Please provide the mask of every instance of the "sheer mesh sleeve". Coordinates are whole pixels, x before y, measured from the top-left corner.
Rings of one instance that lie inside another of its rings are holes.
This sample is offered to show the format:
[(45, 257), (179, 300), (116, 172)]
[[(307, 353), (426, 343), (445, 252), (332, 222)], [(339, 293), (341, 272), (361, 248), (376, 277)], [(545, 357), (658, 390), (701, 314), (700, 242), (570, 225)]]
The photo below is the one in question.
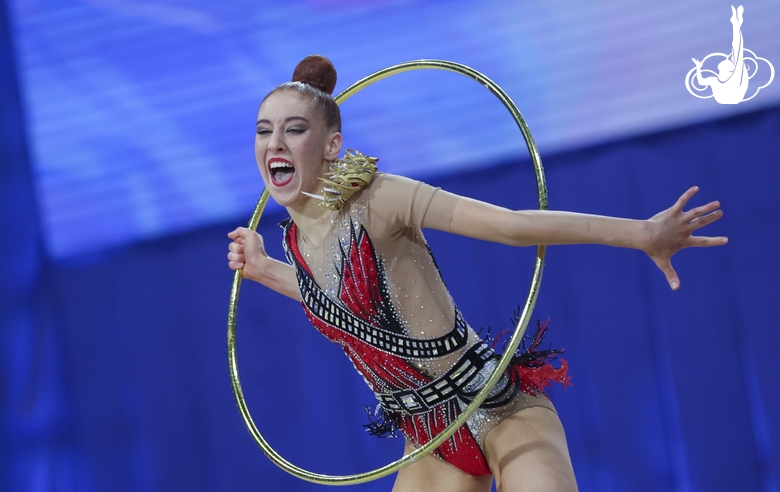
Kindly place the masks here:
[(372, 214), (388, 226), (390, 234), (409, 228), (417, 229), (432, 228), (449, 232), (453, 211), (458, 200), (458, 196), (422, 182), (400, 176), (382, 173), (378, 173), (371, 184), (370, 189), (370, 196), (368, 201)]

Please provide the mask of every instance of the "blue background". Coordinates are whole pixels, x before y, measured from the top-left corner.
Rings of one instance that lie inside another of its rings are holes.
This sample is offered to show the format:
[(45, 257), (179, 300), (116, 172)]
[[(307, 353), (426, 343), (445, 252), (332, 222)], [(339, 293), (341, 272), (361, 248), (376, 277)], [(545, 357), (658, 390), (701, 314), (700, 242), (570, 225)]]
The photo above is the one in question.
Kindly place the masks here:
[[(337, 90), (378, 68), (413, 58), (448, 58), (476, 67), (501, 84), (521, 107), (540, 146), (548, 177), (551, 208), (642, 218), (667, 207), (693, 183), (703, 188), (695, 203), (721, 199), (726, 215), (708, 233), (731, 237), (725, 248), (684, 251), (674, 258), (683, 288), (671, 293), (661, 275), (642, 253), (591, 246), (549, 248), (537, 318), (552, 317), (550, 342), (566, 349), (575, 386), (551, 392), (565, 426), (580, 487), (582, 491), (780, 491), (780, 373), (773, 362), (780, 349), (778, 243), (780, 98), (777, 80), (749, 102), (732, 107), (694, 98), (683, 89), (691, 58), (730, 49), (729, 4), (720, 2), (653, 3), (463, 2), (285, 2), (283, 6), (244, 2), (134, 2), (127, 0), (54, 1), (0, 1), (0, 287), (1, 367), (0, 489), (13, 491), (192, 490), (322, 490), (284, 474), (265, 458), (245, 430), (231, 394), (225, 354), (225, 321), (231, 273), (226, 266), (226, 232), (245, 222), (261, 187), (250, 148), (257, 102), (311, 51), (330, 55), (341, 72)], [(255, 285), (244, 285), (239, 315), (238, 354), (246, 398), (260, 429), (276, 449), (297, 464), (324, 473), (354, 473), (398, 458), (403, 442), (370, 438), (360, 428), (373, 397), (339, 350), (313, 332), (298, 305)], [(344, 105), (346, 143), (381, 158), (383, 169), (421, 177), (448, 190), (516, 208), (534, 207), (534, 181), (521, 139), (499, 104), (471, 82), (450, 73), (407, 74), (381, 83)], [(456, 300), (472, 325), (504, 328), (530, 281), (532, 252), (430, 232), (429, 240)], [(778, 65), (779, 2), (747, 3), (743, 31), (747, 47)], [(272, 255), (281, 256), (278, 208), (266, 216), (260, 228)], [(389, 490), (392, 478), (352, 490)]]
[[(258, 102), (275, 86), (289, 78), (297, 61), (312, 52), (330, 56), (339, 71), (338, 91), (374, 71), (411, 59), (434, 58), (458, 61), (485, 73), (504, 88), (522, 110), (544, 155), (772, 106), (780, 103), (780, 83), (771, 84), (746, 104), (723, 106), (693, 97), (682, 87), (695, 58), (731, 50), (730, 5), (725, 1), (583, 2), (433, 1), (385, 0), (377, 2), (293, 0), (284, 2), (176, 0), (8, 0), (35, 187), (48, 255), (60, 259), (241, 218), (255, 201), (260, 183), (251, 147)], [(426, 70), (383, 81), (343, 104), (345, 140), (350, 147), (381, 158), (383, 170), (423, 178), (486, 167), (527, 155), (516, 128), (497, 99), (467, 78)], [(745, 6), (743, 33), (746, 48), (780, 65), (780, 2), (763, 0)], [(763, 85), (771, 74), (762, 63), (750, 87)]]

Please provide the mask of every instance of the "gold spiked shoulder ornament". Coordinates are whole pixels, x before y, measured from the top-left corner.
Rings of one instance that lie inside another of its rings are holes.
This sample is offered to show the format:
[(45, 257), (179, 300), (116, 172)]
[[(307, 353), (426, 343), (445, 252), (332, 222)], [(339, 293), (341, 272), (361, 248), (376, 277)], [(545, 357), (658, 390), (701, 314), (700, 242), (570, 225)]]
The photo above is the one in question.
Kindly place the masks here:
[(378, 170), (376, 164), (378, 158), (367, 156), (358, 151), (351, 149), (346, 149), (345, 156), (330, 163), (328, 172), (326, 174), (327, 178), (320, 178), (324, 184), (322, 191), (322, 196), (305, 192), (301, 193), (318, 200), (320, 206), (337, 211), (345, 205), (351, 196), (369, 183)]

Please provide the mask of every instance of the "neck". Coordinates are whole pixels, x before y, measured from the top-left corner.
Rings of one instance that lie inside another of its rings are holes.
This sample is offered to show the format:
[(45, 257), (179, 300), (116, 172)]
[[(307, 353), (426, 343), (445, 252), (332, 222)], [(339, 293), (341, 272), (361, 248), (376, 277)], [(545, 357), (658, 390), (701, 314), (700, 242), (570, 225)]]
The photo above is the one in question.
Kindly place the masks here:
[(286, 208), (290, 216), (297, 226), (299, 232), (302, 236), (305, 242), (312, 245), (317, 245), (322, 243), (329, 231), (331, 225), (330, 220), (332, 211), (318, 205), (315, 199), (306, 197), (308, 198), (300, 204)]
[[(317, 200), (304, 195), (304, 199), (297, 203), (285, 208), (296, 225), (305, 242), (314, 245), (320, 244), (330, 230), (330, 225), (331, 211), (319, 205)], [(328, 161), (323, 160), (319, 175), (321, 179), (325, 176), (330, 164)], [(318, 186), (321, 186), (321, 182), (318, 182)], [(319, 192), (319, 189), (312, 192)]]

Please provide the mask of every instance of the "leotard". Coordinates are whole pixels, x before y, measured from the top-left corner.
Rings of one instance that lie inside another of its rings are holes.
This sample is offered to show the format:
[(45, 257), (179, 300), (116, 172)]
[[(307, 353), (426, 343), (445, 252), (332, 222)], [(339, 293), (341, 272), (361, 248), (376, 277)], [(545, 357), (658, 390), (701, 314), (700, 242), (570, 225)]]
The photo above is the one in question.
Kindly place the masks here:
[[(379, 400), (380, 417), (367, 427), (375, 434), (399, 428), (411, 443), (420, 447), (444, 429), (465, 407), (484, 384), (499, 360), (492, 347), (467, 324), (449, 293), (421, 230), (427, 227), (448, 230), (458, 196), (418, 181), (379, 172), (372, 181), (331, 218), (331, 228), (322, 244), (308, 244), (291, 220), (283, 221), (285, 254), (296, 270), (304, 310), (311, 323), (330, 340), (340, 345)], [(546, 325), (542, 325), (527, 352), (518, 355), (485, 401), (461, 429), (435, 451), (436, 455), (471, 475), (491, 474), (482, 448), (486, 436), (501, 420), (525, 407), (542, 406), (555, 410), (543, 391), (551, 380), (567, 384), (565, 360), (557, 370), (548, 363), (556, 351), (536, 351)]]

